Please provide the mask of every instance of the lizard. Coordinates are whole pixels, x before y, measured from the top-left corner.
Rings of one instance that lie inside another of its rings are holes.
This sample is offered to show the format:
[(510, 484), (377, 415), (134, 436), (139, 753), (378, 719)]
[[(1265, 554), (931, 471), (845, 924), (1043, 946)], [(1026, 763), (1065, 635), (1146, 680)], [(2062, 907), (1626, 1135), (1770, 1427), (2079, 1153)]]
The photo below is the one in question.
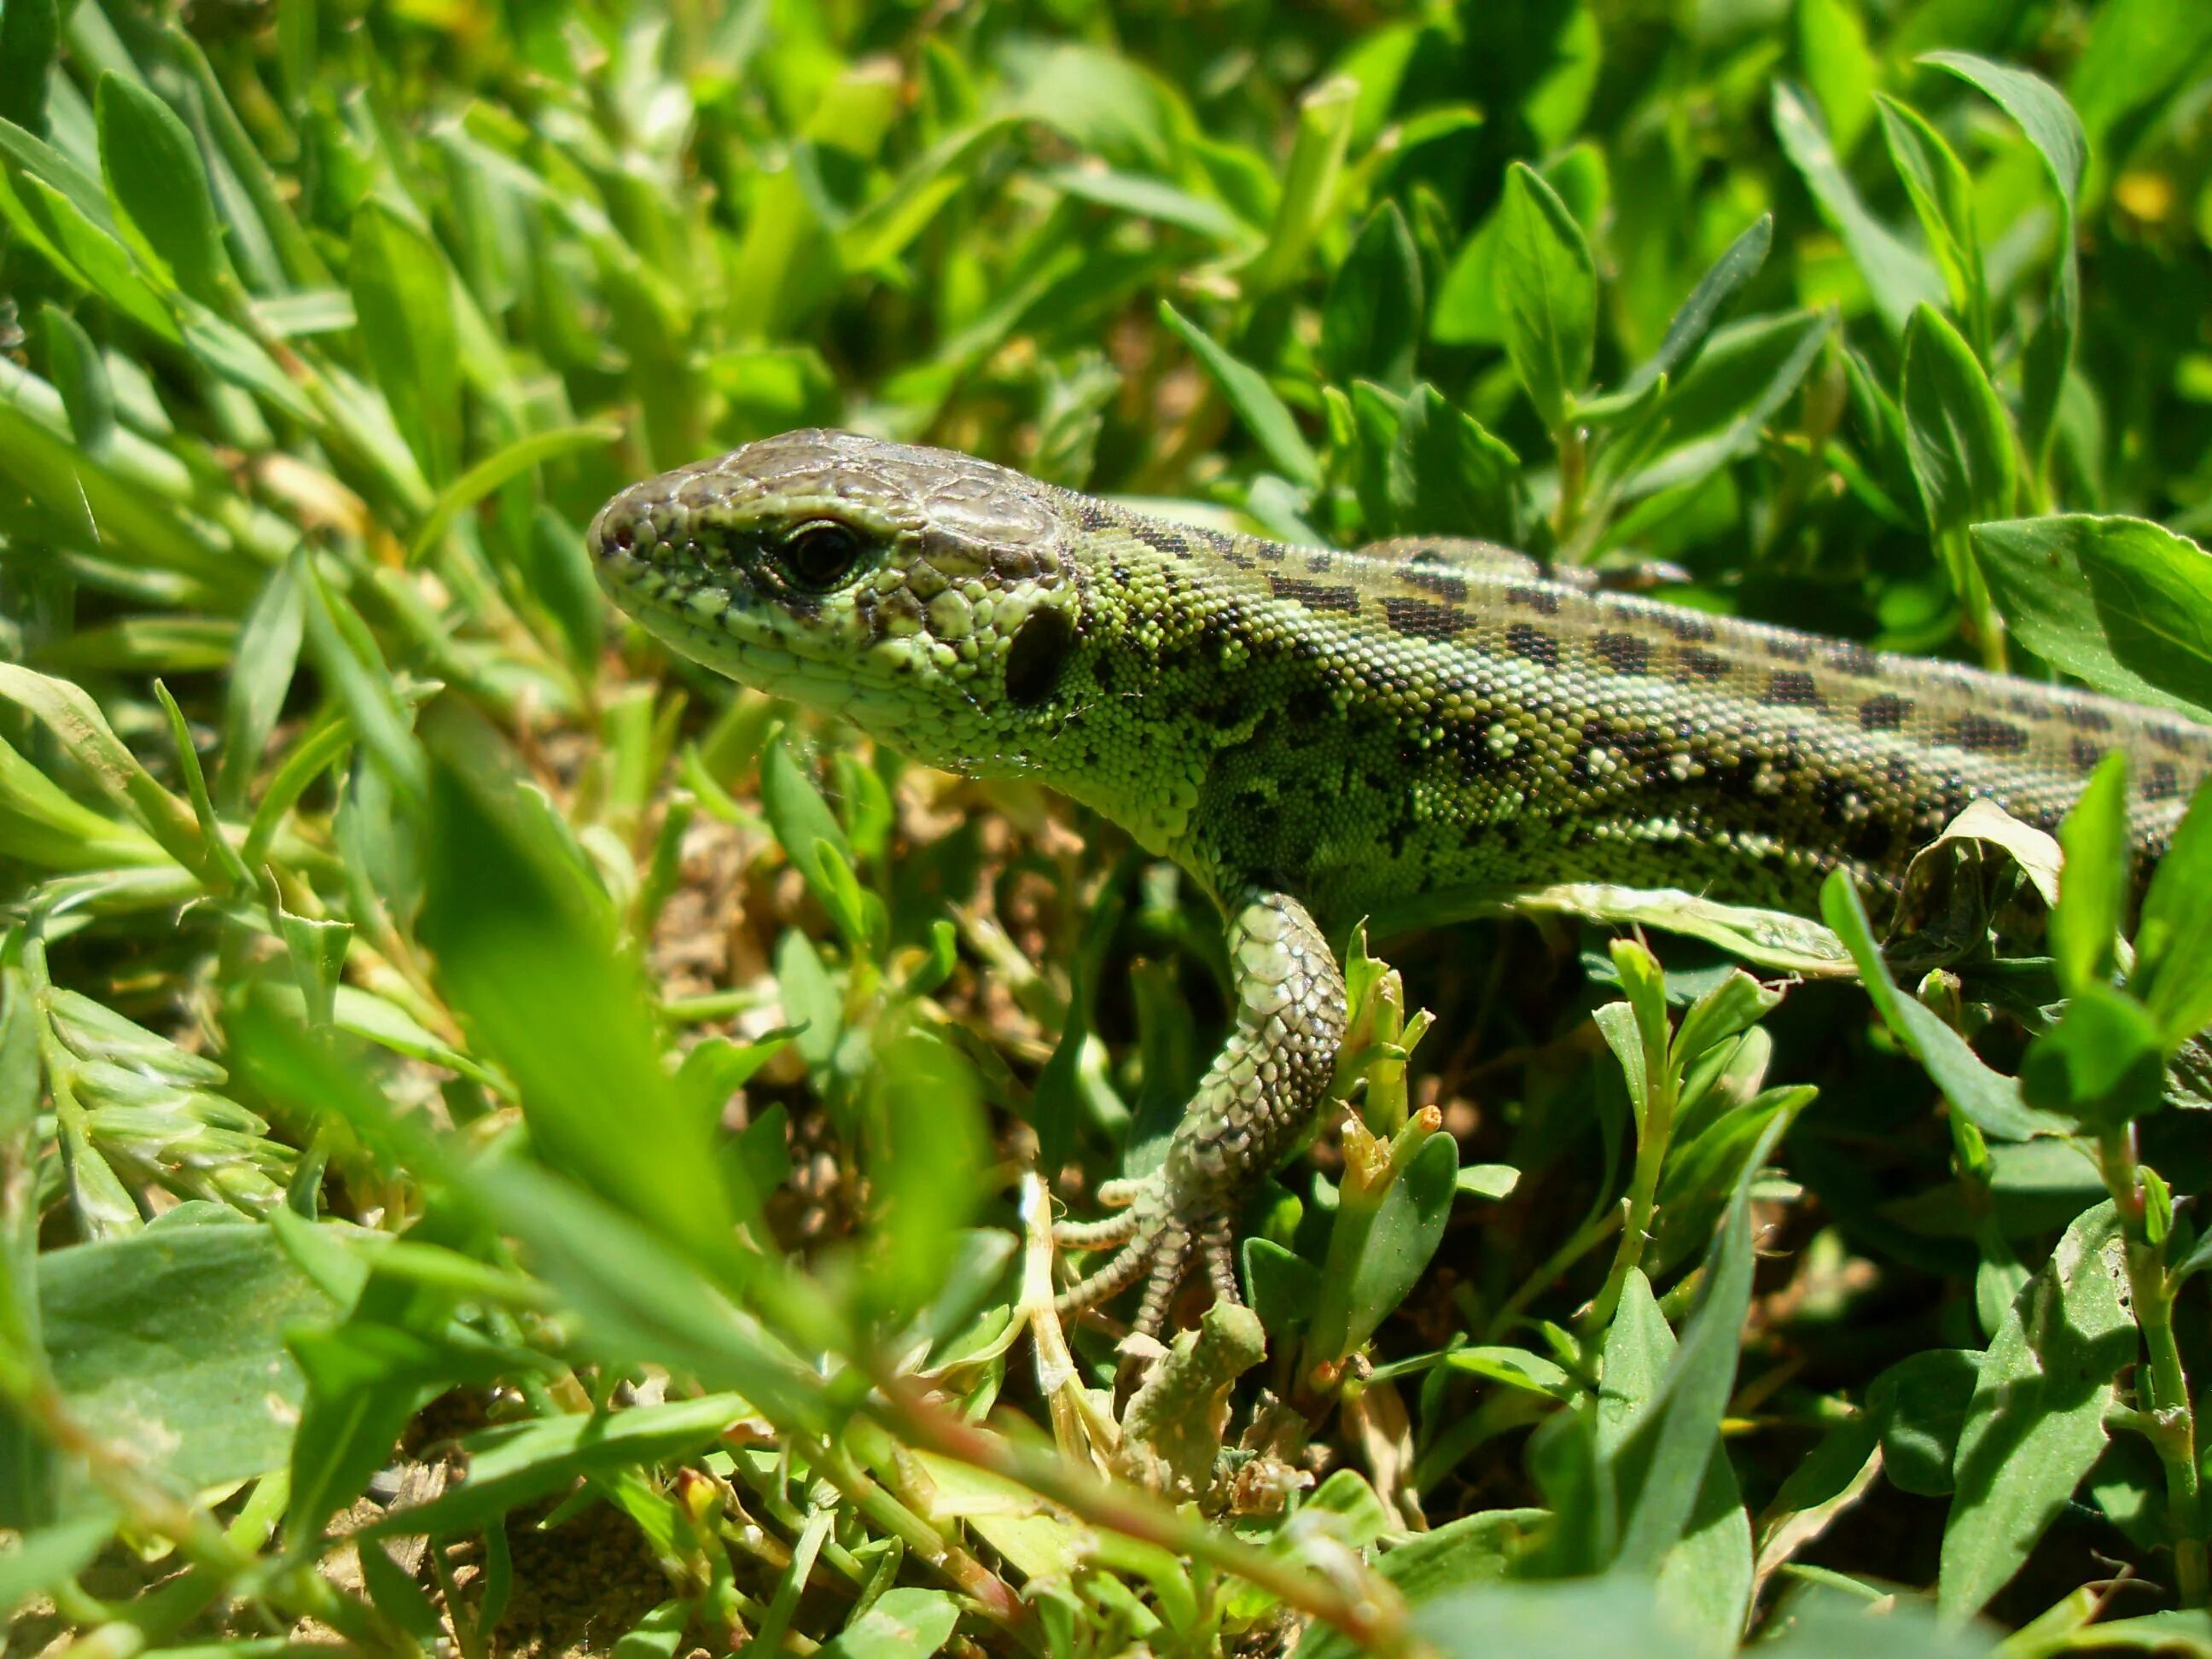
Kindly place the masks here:
[(1202, 1267), (1218, 1300), (1237, 1300), (1232, 1226), (1243, 1197), (1297, 1141), (1327, 1098), (1348, 1011), (1334, 938), (1376, 913), (1441, 919), (1566, 879), (1714, 892), (1732, 902), (1808, 913), (1827, 872), (1841, 868), (1877, 895), (1895, 893), (1909, 858), (1976, 798), (2051, 829), (2110, 750), (2128, 753), (2136, 854), (2154, 860), (2212, 763), (2212, 729), (2164, 710), (1547, 578), (1534, 562), (1483, 544), (1358, 553), (1291, 545), (1146, 515), (957, 453), (813, 428), (769, 438), (627, 487), (588, 528), (593, 567), (611, 598), (675, 651), (749, 684), (843, 718), (920, 763), (972, 776), (1028, 776), (1082, 802), (1188, 872), (1224, 914), (1237, 1017), (1154, 1171), (1101, 1187), (1107, 1219), (1058, 1224), (1060, 1246), (1111, 1254), (1059, 1298), (1064, 1314), (1101, 1304), (1144, 1279), (1135, 1328), (1157, 1336), (1187, 1275)]

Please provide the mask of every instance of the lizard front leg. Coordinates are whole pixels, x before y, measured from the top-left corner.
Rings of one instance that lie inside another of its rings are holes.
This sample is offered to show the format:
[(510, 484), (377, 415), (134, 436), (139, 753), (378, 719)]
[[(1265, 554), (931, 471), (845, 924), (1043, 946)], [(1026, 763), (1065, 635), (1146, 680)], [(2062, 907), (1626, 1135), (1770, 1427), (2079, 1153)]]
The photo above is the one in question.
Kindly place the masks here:
[(1242, 894), (1229, 919), (1230, 953), (1237, 1004), (1237, 1023), (1178, 1124), (1162, 1165), (1146, 1177), (1106, 1183), (1101, 1201), (1125, 1206), (1121, 1214), (1100, 1222), (1060, 1224), (1055, 1241), (1069, 1248), (1121, 1247), (1115, 1255), (1058, 1298), (1059, 1310), (1067, 1315), (1101, 1303), (1142, 1278), (1146, 1280), (1134, 1328), (1153, 1337), (1164, 1332), (1174, 1295), (1194, 1261), (1203, 1261), (1219, 1300), (1238, 1300), (1232, 1225), (1245, 1196), (1304, 1129), (1328, 1094), (1346, 1021), (1346, 988), (1335, 956), (1304, 907), (1287, 894), (1255, 887)]

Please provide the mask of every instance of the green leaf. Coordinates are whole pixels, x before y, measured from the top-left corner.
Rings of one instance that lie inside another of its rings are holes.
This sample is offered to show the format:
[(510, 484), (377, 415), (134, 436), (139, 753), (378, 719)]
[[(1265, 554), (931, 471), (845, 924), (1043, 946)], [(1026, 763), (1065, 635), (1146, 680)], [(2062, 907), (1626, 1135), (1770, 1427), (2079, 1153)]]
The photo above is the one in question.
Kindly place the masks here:
[[(1729, 1206), (1705, 1258), (1702, 1293), (1658, 1385), (1608, 1455), (1618, 1489), (1620, 1516), (1620, 1564), (1655, 1569), (1678, 1545), (1712, 1527), (1732, 1532), (1725, 1511), (1739, 1507), (1732, 1478), (1715, 1474), (1711, 1463), (1721, 1449), (1720, 1424), (1738, 1366), (1741, 1326), (1748, 1307), (1753, 1264), (1748, 1207), (1753, 1177), (1779, 1137), (1784, 1121), (1777, 1120), (1762, 1135), (1735, 1188)], [(1710, 1568), (1712, 1555), (1734, 1556), (1721, 1540), (1708, 1540), (1692, 1551)], [(1749, 1552), (1747, 1526), (1741, 1547)]]
[(46, 132), (48, 76), (54, 64), (60, 40), (60, 9), (56, 0), (9, 0), (0, 9), (0, 117), (35, 135)]
[(1941, 536), (1976, 522), (2002, 518), (2012, 510), (2018, 477), (2011, 432), (2002, 405), (1972, 349), (1954, 327), (1929, 306), (1917, 306), (1905, 331), (1901, 398), (1908, 452), (1931, 533)]
[(886, 1591), (817, 1652), (826, 1659), (926, 1659), (939, 1651), (951, 1638), (960, 1612), (959, 1604), (946, 1591), (910, 1587), (896, 1587)]
[(1423, 381), (1405, 401), (1387, 465), (1388, 492), (1395, 534), (1491, 538), (1509, 544), (1517, 538), (1519, 457), (1471, 416), (1449, 404), (1433, 386)]
[(287, 1456), (304, 1385), (286, 1352), (283, 1335), (289, 1327), (329, 1324), (337, 1308), (292, 1262), (267, 1228), (237, 1224), (152, 1227), (129, 1237), (47, 1252), (40, 1261), (40, 1295), (45, 1338), (56, 1378), (72, 1411), (85, 1427), (189, 1489), (236, 1480), (280, 1467)]
[(1987, 294), (1970, 175), (1942, 134), (1915, 110), (1884, 94), (1876, 94), (1886, 143), (1944, 278), (1954, 313), (1964, 321), (1978, 355), (1987, 359)]
[(2071, 997), (2089, 985), (2108, 985), (2131, 884), (2132, 858), (2128, 824), (2128, 761), (2124, 751), (2116, 750), (2101, 762), (2057, 833), (2064, 854), (2058, 897), (2050, 919), (2049, 933), (2055, 971), (2062, 990)]
[(495, 1425), (465, 1437), (459, 1444), (467, 1459), (465, 1478), (426, 1503), (392, 1510), (362, 1530), (362, 1536), (425, 1535), (437, 1539), (479, 1530), (519, 1506), (565, 1489), (579, 1479), (614, 1474), (623, 1469), (679, 1460), (714, 1444), (722, 1431), (752, 1409), (739, 1395), (720, 1394), (599, 1414), (564, 1414)]
[[(1661, 1621), (1675, 1634), (1694, 1637), (1708, 1652), (1731, 1652), (1741, 1633), (1749, 1605), (1753, 1580), (1752, 1528), (1732, 1468), (1716, 1433), (1680, 1537), (1657, 1559)], [(1679, 1347), (1640, 1270), (1631, 1270), (1606, 1342), (1598, 1408), (1599, 1443), (1602, 1453), (1617, 1460), (1627, 1449), (1631, 1463), (1644, 1449), (1636, 1436), (1661, 1401)], [(1624, 1507), (1649, 1495), (1622, 1491)], [(1624, 1546), (1637, 1539), (1632, 1521)]]
[(1298, 276), (1315, 240), (1333, 210), (1358, 104), (1359, 86), (1349, 77), (1333, 75), (1310, 88), (1299, 100), (1297, 125), (1268, 239), (1244, 275), (1248, 292), (1257, 296), (1278, 289)]
[(1407, 222), (1395, 202), (1387, 202), (1370, 215), (1331, 281), (1321, 318), (1320, 359), (1332, 380), (1343, 386), (1364, 378), (1403, 393), (1411, 389), (1423, 321), (1423, 283), (1419, 254)]
[(363, 347), (375, 381), (422, 473), (434, 487), (446, 485), (458, 472), (461, 449), (461, 382), (450, 274), (443, 252), (431, 236), (382, 201), (365, 200), (353, 218), (348, 276)]
[(991, 1158), (975, 1074), (953, 1045), (916, 1027), (900, 1032), (883, 1044), (866, 1099), (864, 1164), (869, 1176), (872, 1210), (864, 1286), (868, 1305), (889, 1315), (909, 1315), (939, 1292), (981, 1195), (981, 1182)]
[[(89, 1565), (108, 1542), (115, 1530), (115, 1519), (109, 1514), (94, 1514), (26, 1532), (0, 1553), (0, 1620), (10, 1620), (26, 1601), (44, 1595)], [(0, 33), (0, 51), (4, 51), (8, 37)]]
[(1575, 1654), (1577, 1659), (1704, 1659), (1705, 1647), (1674, 1632), (1660, 1616), (1654, 1584), (1637, 1575), (1613, 1575), (1598, 1578), (1571, 1578), (1559, 1582), (1513, 1582), (1451, 1589), (1417, 1607), (1409, 1621), (1414, 1632), (1449, 1659), (1495, 1659), (1501, 1655)]
[(1670, 319), (1657, 351), (1632, 374), (1612, 396), (1629, 399), (1665, 375), (1675, 380), (1695, 361), (1711, 330), (1724, 319), (1734, 302), (1763, 267), (1772, 245), (1773, 216), (1764, 213), (1730, 244)]
[(212, 309), (223, 310), (235, 285), (202, 158), (188, 128), (167, 103), (139, 82), (110, 72), (100, 77), (95, 100), (102, 171), (108, 196), (118, 221), (185, 294)]
[(2081, 122), (2061, 93), (2034, 75), (1962, 52), (1947, 51), (1927, 53), (1919, 59), (1967, 80), (1997, 103), (2019, 124), (2042, 159), (2061, 201), (2058, 251), (2045, 311), (2027, 343), (2022, 361), (2022, 429), (2025, 448), (2039, 471), (2048, 456), (2060, 399), (2073, 358), (2079, 319), (2079, 275), (2075, 225), (2079, 191), (2089, 147)]
[(1954, 1492), (1957, 1445), (1978, 1387), (1980, 1355), (1969, 1351), (1947, 1348), (1925, 1350), (1891, 1366), (1875, 1379), (1867, 1394), (1867, 1412), (1880, 1423), (1885, 1473), (1902, 1491), (1925, 1497), (1948, 1497)]
[(2142, 1000), (2160, 1029), (2166, 1049), (2171, 1052), (2212, 1024), (2212, 952), (2204, 948), (2212, 933), (2212, 790), (2200, 787), (2146, 893), (2136, 939), (2136, 963), (2127, 988)]
[[(636, 1215), (651, 1218), (667, 1237), (705, 1261), (732, 1268), (742, 1259), (732, 1237), (734, 1222), (714, 1154), (715, 1120), (691, 1108), (662, 1064), (659, 1035), (634, 958), (617, 947), (611, 909), (516, 787), (508, 760), (488, 730), (447, 718), (438, 726), (422, 939), (436, 953), (441, 986), (485, 1054), (497, 1060), (516, 1081), (536, 1153)], [(608, 1103), (621, 1102), (623, 1133), (605, 1133)]]
[(1440, 1131), (1425, 1139), (1370, 1208), (1351, 1213), (1340, 1205), (1311, 1328), (1311, 1347), (1317, 1360), (1340, 1359), (1358, 1351), (1410, 1292), (1440, 1244), (1455, 1197), (1458, 1146), (1453, 1136)]
[(2160, 1025), (2142, 1004), (2105, 984), (2087, 983), (2075, 992), (2060, 1024), (2035, 1040), (2022, 1060), (2020, 1080), (2029, 1106), (2075, 1121), (2091, 1137), (2110, 1133), (2158, 1109), (2165, 1100), (2165, 1055)]
[(2065, 515), (1975, 526), (1971, 532), (1977, 561), (2008, 623), (2023, 644), (2051, 664), (2110, 695), (2182, 709), (2201, 720), (2212, 721), (2212, 560), (2198, 544), (2144, 520)]
[(304, 629), (304, 603), (297, 564), (307, 556), (303, 550), (271, 572), (249, 611), (238, 636), (227, 689), (217, 799), (226, 810), (234, 812), (243, 805), (263, 752), (280, 716), (295, 678)]
[(540, 465), (580, 451), (607, 447), (620, 438), (620, 428), (611, 425), (587, 424), (566, 426), (531, 434), (511, 442), (473, 466), (441, 491), (409, 547), (409, 562), (418, 563), (441, 541), (457, 517), (518, 475)]
[(1319, 463), (1297, 426), (1294, 416), (1257, 370), (1237, 358), (1164, 301), (1160, 303), (1161, 320), (1188, 346), (1221, 389), (1224, 397), (1277, 471), (1295, 483), (1309, 489), (1318, 484), (1321, 474)]
[(116, 431), (113, 390), (105, 366), (93, 341), (69, 313), (49, 303), (40, 308), (40, 324), (45, 340), (50, 376), (66, 408), (71, 433), (79, 449), (88, 455), (100, 456), (112, 447)]
[(854, 855), (844, 831), (821, 793), (793, 754), (787, 731), (765, 749), (760, 763), (760, 794), (763, 814), (786, 855), (818, 898), (836, 915), (845, 894), (831, 875), (832, 865), (823, 863), (823, 852), (849, 876)]
[(1892, 1034), (1920, 1063), (1952, 1104), (1987, 1136), (2004, 1140), (2022, 1140), (2039, 1133), (2063, 1133), (2069, 1126), (2063, 1121), (2029, 1109), (2021, 1098), (2018, 1081), (1991, 1070), (1973, 1051), (1962, 1036), (1932, 1010), (1899, 990), (1874, 940), (1863, 904), (1847, 872), (1833, 872), (1821, 890), (1822, 916), (1850, 952), (1869, 994)]
[(1818, 116), (1795, 88), (1777, 79), (1771, 95), (1773, 126), (1784, 152), (1802, 178), (1826, 221), (1840, 235), (1866, 283), (1875, 308), (1892, 334), (1902, 334), (1916, 305), (1940, 303), (1944, 295), (1941, 276), (1926, 257), (1903, 241), (1866, 209), (1843, 169)]
[(1797, 0), (1796, 15), (1798, 54), (1808, 82), (1826, 118), (1837, 154), (1848, 160), (1875, 112), (1874, 91), (1879, 70), (1857, 7), (1849, 0)]
[(21, 707), (42, 721), (104, 792), (133, 817), (172, 858), (204, 881), (215, 878), (192, 809), (164, 789), (117, 737), (94, 700), (78, 686), (9, 664), (0, 664), (0, 696)]
[(2106, 1441), (2105, 1418), (2115, 1401), (2114, 1378), (2138, 1353), (2135, 1324), (2125, 1306), (2124, 1243), (2111, 1203), (2090, 1210), (2069, 1226), (2050, 1261), (2018, 1298), (1984, 1355), (1955, 1462), (1956, 1492), (1945, 1531), (1936, 1595), (1940, 1616), (1954, 1624), (1971, 1617), (2013, 1577), (2096, 1461)]
[(1503, 200), (1494, 277), (1505, 331), (1505, 347), (1519, 379), (1547, 428), (1557, 431), (1566, 422), (1571, 404), (1586, 388), (1593, 363), (1597, 286), (1594, 262), (1581, 228), (1549, 182), (1523, 162), (1510, 167)]
[(1632, 500), (1686, 488), (1708, 477), (1728, 463), (1757, 450), (1767, 423), (1796, 390), (1818, 357), (1832, 326), (1832, 313), (1808, 311), (1746, 319), (1717, 330), (1680, 380), (1668, 386), (1660, 408), (1670, 447), (1625, 481), (1621, 494)]

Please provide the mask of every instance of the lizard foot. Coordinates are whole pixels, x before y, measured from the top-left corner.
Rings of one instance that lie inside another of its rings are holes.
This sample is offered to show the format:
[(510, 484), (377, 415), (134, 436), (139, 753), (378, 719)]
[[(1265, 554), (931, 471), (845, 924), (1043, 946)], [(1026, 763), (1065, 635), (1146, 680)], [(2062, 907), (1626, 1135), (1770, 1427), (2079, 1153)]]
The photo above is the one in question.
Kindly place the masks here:
[(1327, 1095), (1347, 1013), (1343, 975), (1323, 936), (1303, 906), (1288, 894), (1255, 888), (1231, 909), (1228, 942), (1238, 1001), (1237, 1022), (1173, 1133), (1161, 1166), (1141, 1178), (1106, 1182), (1099, 1200), (1121, 1212), (1102, 1220), (1055, 1225), (1055, 1242), (1070, 1249), (1116, 1250), (1115, 1255), (1057, 1298), (1062, 1314), (1079, 1313), (1144, 1280), (1135, 1331), (1157, 1338), (1164, 1332), (1176, 1293), (1193, 1267), (1201, 1262), (1218, 1301), (1239, 1301), (1231, 1221), (1253, 1183), (1263, 1178), (1312, 1118)]
[(1064, 1316), (1075, 1315), (1109, 1300), (1142, 1278), (1146, 1285), (1133, 1328), (1137, 1334), (1158, 1338), (1165, 1333), (1174, 1298), (1194, 1264), (1203, 1261), (1218, 1301), (1232, 1304), (1241, 1302), (1235, 1263), (1232, 1225), (1227, 1215), (1211, 1216), (1196, 1226), (1139, 1211), (1093, 1224), (1061, 1224), (1054, 1229), (1055, 1243), (1083, 1249), (1120, 1244), (1114, 1256), (1055, 1298), (1055, 1310)]

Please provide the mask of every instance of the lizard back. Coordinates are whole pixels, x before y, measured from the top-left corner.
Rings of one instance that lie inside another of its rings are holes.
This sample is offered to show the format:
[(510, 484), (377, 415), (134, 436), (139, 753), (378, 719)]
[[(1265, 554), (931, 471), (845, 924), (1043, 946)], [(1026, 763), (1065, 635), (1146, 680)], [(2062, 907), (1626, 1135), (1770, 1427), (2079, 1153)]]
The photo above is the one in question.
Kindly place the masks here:
[[(1989, 797), (2033, 824), (2054, 826), (2107, 751), (2130, 754), (2136, 843), (2154, 858), (2212, 764), (2212, 732), (2182, 717), (2095, 696), (1535, 578), (1489, 564), (1398, 560), (1285, 545), (1154, 519), (963, 456), (831, 433), (795, 433), (632, 487), (593, 526), (602, 575), (617, 599), (680, 648), (745, 680), (842, 712), (919, 758), (970, 773), (1025, 773), (1091, 805), (1224, 894), (1254, 882), (1293, 893), (1332, 922), (1443, 894), (1494, 896), (1567, 880), (1692, 889), (1729, 902), (1806, 909), (1825, 873), (1841, 866), (1882, 889), (1968, 800)], [(791, 549), (833, 530), (850, 537), (854, 557), (821, 582), (793, 575)]]

